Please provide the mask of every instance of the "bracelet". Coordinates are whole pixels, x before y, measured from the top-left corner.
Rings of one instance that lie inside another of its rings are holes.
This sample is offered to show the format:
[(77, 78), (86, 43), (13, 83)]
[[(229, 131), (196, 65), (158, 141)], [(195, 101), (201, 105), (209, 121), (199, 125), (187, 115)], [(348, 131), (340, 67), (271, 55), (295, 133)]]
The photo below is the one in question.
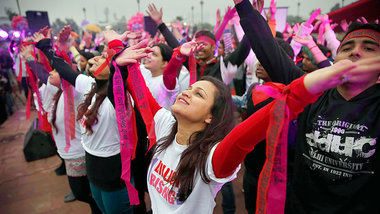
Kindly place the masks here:
[(310, 52), (312, 48), (319, 47), (316, 45), (310, 48), (309, 47)]

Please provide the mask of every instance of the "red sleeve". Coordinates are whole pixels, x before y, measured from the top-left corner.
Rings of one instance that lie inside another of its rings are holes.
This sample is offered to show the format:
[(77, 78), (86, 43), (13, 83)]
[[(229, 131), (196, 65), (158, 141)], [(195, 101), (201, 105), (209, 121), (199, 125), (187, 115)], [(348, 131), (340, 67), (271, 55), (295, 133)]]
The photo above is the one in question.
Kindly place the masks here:
[[(242, 162), (247, 154), (252, 151), (257, 143), (265, 139), (266, 131), (268, 127), (270, 110), (274, 104), (274, 102), (272, 102), (267, 105), (256, 112), (243, 122), (234, 128), (218, 145), (212, 157), (212, 164), (215, 176), (218, 178), (224, 178), (230, 176), (241, 162)], [(315, 95), (309, 93), (303, 84), (304, 76), (295, 80), (288, 86), (286, 90), (290, 90), (290, 94), (289, 94), (286, 102), (291, 113), (291, 118), (295, 118), (297, 114), (303, 111), (304, 107), (316, 101), (321, 94)]]
[[(168, 90), (172, 90), (175, 88), (176, 82), (177, 72), (178, 70), (181, 66), (183, 62), (183, 60), (177, 59), (177, 57), (178, 53), (174, 52), (173, 53), (172, 57), (168, 64), (165, 68), (163, 72), (163, 81), (165, 86)], [(182, 58), (186, 59), (185, 57)]]

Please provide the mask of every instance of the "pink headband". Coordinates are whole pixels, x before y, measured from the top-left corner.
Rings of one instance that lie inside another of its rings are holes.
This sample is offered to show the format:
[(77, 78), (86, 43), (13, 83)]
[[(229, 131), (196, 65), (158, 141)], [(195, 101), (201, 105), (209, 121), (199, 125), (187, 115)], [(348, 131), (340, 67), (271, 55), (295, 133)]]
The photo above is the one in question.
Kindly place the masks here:
[(342, 41), (337, 51), (338, 52), (339, 52), (342, 45), (347, 41), (353, 38), (367, 37), (372, 39), (376, 41), (379, 45), (380, 47), (380, 33), (374, 30), (370, 29), (358, 29), (360, 30), (356, 30), (348, 34)]
[(216, 42), (212, 39), (207, 36), (200, 36), (196, 38), (195, 41), (198, 42), (204, 42), (210, 44), (214, 46), (216, 46)]

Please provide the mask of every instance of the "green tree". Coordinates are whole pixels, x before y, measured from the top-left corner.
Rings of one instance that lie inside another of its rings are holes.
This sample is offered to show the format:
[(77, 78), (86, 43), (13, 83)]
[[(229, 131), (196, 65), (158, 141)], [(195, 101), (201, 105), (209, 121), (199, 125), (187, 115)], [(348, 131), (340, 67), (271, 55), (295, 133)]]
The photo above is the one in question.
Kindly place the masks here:
[(6, 13), (9, 20), (12, 21), (13, 17), (19, 15), (17, 13), (11, 10), (11, 8), (5, 7), (5, 9), (4, 9)]
[(300, 23), (305, 21), (302, 17), (298, 16), (288, 15), (287, 17), (287, 21), (289, 24), (289, 25), (293, 26), (295, 24)]
[(340, 7), (339, 3), (336, 3), (330, 10), (330, 12), (340, 9)]

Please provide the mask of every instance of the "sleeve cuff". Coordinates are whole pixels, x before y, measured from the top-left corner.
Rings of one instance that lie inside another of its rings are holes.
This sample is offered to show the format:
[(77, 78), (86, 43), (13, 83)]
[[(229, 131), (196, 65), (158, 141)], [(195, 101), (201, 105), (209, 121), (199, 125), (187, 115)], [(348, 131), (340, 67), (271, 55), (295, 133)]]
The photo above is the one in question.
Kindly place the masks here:
[(37, 41), (36, 47), (41, 50), (47, 49), (48, 48), (52, 48), (51, 44), (49, 43), (51, 43), (51, 39), (45, 38), (47, 39), (43, 39), (38, 42)]

